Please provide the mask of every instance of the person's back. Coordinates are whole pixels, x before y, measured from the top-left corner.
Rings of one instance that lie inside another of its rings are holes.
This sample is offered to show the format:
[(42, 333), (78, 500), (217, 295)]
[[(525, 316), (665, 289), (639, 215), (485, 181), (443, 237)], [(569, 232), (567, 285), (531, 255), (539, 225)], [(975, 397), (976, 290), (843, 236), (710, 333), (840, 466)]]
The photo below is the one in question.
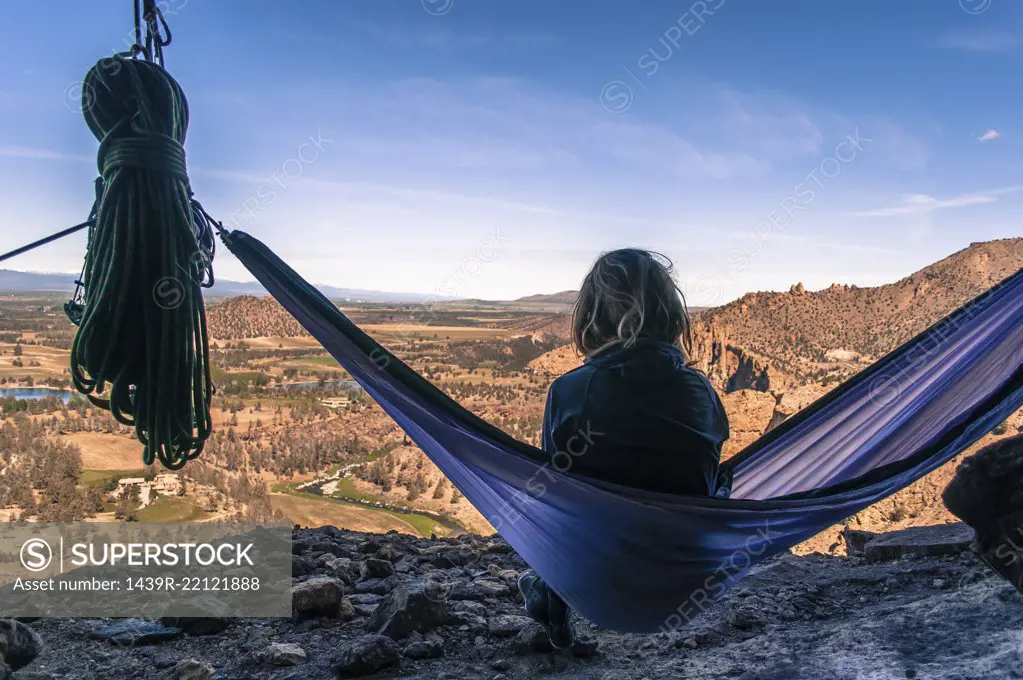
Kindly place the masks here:
[[(584, 365), (554, 380), (548, 395), (543, 428), (543, 445), (555, 469), (598, 480), (659, 492), (692, 495), (712, 495), (718, 492), (717, 478), (721, 447), (728, 436), (728, 422), (721, 401), (704, 376), (689, 366), (691, 354), (691, 325), (684, 299), (671, 274), (671, 264), (666, 258), (639, 249), (624, 249), (602, 254), (585, 278), (572, 315), (573, 345), (585, 359)], [(526, 571), (518, 580), (528, 614), (545, 625), (555, 647), (568, 646), (573, 638), (568, 607), (533, 571)]]
[(545, 416), (543, 449), (552, 456), (551, 463), (555, 469), (651, 491), (691, 495), (713, 495), (716, 491), (721, 445), (728, 435), (728, 421), (719, 399), (704, 375), (686, 365), (683, 352), (672, 343), (644, 340), (631, 347), (610, 347), (587, 359), (584, 365), (558, 378), (550, 388)]

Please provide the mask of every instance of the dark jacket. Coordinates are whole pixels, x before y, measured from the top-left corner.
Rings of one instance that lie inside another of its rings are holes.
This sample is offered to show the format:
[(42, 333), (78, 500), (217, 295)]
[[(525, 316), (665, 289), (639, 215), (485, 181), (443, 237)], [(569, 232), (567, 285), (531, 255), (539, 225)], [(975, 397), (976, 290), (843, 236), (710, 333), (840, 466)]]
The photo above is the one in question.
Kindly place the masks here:
[(685, 366), (682, 352), (670, 343), (646, 342), (630, 348), (611, 347), (587, 359), (584, 365), (556, 379), (550, 388), (546, 406), (543, 433), (543, 449), (550, 455), (553, 468), (645, 490), (688, 495), (715, 495), (722, 443), (728, 438), (729, 423), (720, 399), (703, 374)]

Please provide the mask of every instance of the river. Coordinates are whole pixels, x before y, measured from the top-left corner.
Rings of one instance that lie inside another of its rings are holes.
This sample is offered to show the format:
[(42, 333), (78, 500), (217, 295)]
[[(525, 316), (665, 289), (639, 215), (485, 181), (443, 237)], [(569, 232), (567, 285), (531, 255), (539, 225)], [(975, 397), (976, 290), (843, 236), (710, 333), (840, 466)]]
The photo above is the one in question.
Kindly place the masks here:
[(61, 399), (64, 403), (68, 403), (75, 392), (64, 389), (36, 387), (15, 387), (11, 388), (0, 388), (0, 398), (12, 397), (22, 400), (36, 400), (48, 397), (56, 397)]
[(352, 389), (363, 389), (358, 382), (350, 380), (328, 380), (322, 381), (317, 380), (315, 381), (303, 381), (279, 384), (283, 388), (309, 388), (323, 386), (337, 386)]
[(383, 510), (401, 515), (415, 516), (416, 515), (425, 517), (449, 530), (452, 537), (464, 533), (464, 528), (445, 516), (423, 510), (411, 510), (407, 508), (383, 503), (330, 495), (324, 492), (323, 487), (348, 475), (350, 471), (366, 464), (364, 461), (359, 463), (351, 463), (342, 467), (335, 473), (328, 477), (321, 477), (297, 486), (297, 490), (312, 494), (343, 501), (348, 504), (379, 510)]

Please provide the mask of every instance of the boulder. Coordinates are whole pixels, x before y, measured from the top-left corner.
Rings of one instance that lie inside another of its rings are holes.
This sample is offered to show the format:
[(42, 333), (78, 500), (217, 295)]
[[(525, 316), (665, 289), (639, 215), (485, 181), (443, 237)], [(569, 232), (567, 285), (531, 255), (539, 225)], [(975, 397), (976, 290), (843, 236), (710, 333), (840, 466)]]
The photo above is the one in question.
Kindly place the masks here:
[(513, 647), (518, 654), (549, 653), (555, 651), (549, 636), (543, 627), (539, 623), (531, 622), (521, 629), (514, 640)]
[(0, 619), (0, 656), (7, 667), (15, 671), (27, 665), (38, 656), (43, 646), (40, 636), (30, 627), (21, 622), (10, 619)]
[(415, 659), (437, 658), (443, 655), (443, 649), (444, 641), (442, 637), (434, 632), (427, 633), (425, 636), (413, 631), (409, 636), (409, 640), (403, 650), (403, 654), (406, 658)]
[(1023, 594), (1023, 538), (1023, 433), (991, 444), (966, 459), (957, 467), (955, 476), (943, 492), (942, 499), (948, 510), (975, 529), (977, 550), (984, 562)]
[(412, 581), (397, 586), (384, 598), (373, 612), (367, 625), (371, 631), (396, 639), (403, 638), (413, 631), (426, 632), (443, 625), (446, 609), (446, 599), (441, 596), (440, 585), (430, 581)]
[(445, 569), (453, 567), (459, 567), (467, 565), (478, 560), (480, 556), (480, 553), (467, 546), (460, 546), (456, 548), (450, 548), (442, 551), (431, 559), (430, 563), (434, 566), (440, 569)]
[(112, 642), (123, 647), (130, 647), (166, 641), (181, 637), (184, 633), (183, 629), (144, 619), (131, 618), (119, 620), (112, 623), (94, 622), (85, 631), (90, 638)]
[(259, 654), (261, 660), (268, 665), (275, 666), (293, 666), (302, 664), (308, 659), (303, 648), (297, 644), (289, 643), (273, 643)]
[(297, 577), (304, 576), (310, 574), (315, 567), (314, 561), (299, 555), (292, 555), (292, 576)]
[(842, 531), (846, 547), (846, 554), (849, 556), (863, 556), (866, 544), (879, 534), (863, 530), (852, 529), (848, 527), (844, 527)]
[(364, 559), (360, 564), (360, 581), (366, 581), (372, 579), (385, 579), (395, 574), (394, 564), (388, 560), (373, 558)]
[(395, 575), (383, 579), (377, 578), (371, 578), (367, 580), (356, 583), (353, 589), (356, 593), (368, 593), (381, 595), (385, 595), (393, 590), (398, 581)]
[(908, 555), (921, 556), (940, 556), (955, 555), (969, 549), (974, 538), (974, 531), (967, 525), (960, 523), (909, 528), (878, 535), (866, 542), (863, 549), (863, 555), (869, 561), (876, 562), (897, 559)]
[(339, 652), (333, 664), (333, 671), (336, 677), (341, 678), (357, 677), (376, 673), (386, 668), (396, 665), (400, 662), (400, 653), (398, 645), (391, 638), (381, 635), (366, 635), (346, 643)]
[(385, 560), (393, 563), (399, 561), (403, 556), (402, 552), (392, 545), (385, 545), (374, 554), (377, 559)]
[(488, 622), (488, 629), (490, 633), (498, 637), (511, 637), (516, 635), (522, 630), (534, 622), (530, 617), (515, 615), (498, 615), (490, 618)]
[(215, 671), (213, 667), (203, 661), (192, 659), (179, 661), (173, 668), (172, 675), (176, 680), (208, 680), (213, 677)]
[(338, 612), (344, 597), (344, 587), (343, 582), (336, 578), (328, 577), (315, 577), (297, 584), (292, 589), (292, 610), (299, 617), (324, 616), (336, 616)]
[(353, 620), (361, 614), (348, 598), (342, 598), (342, 599), (334, 615), (335, 618), (342, 622), (347, 622)]

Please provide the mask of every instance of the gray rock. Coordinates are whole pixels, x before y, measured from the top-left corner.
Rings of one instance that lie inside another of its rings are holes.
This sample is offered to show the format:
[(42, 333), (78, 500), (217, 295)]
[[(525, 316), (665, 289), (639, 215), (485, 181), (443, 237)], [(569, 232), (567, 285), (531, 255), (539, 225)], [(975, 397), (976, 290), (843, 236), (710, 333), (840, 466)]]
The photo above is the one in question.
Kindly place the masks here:
[(391, 638), (381, 635), (365, 635), (349, 642), (342, 647), (333, 665), (333, 673), (340, 678), (358, 677), (372, 674), (389, 667), (396, 665), (400, 662), (400, 653), (398, 645)]
[(260, 659), (266, 664), (274, 666), (291, 666), (303, 664), (307, 659), (307, 655), (303, 648), (297, 644), (291, 643), (273, 643), (266, 648), (260, 655)]
[(90, 624), (86, 630), (86, 634), (93, 639), (105, 640), (124, 647), (157, 643), (181, 637), (184, 633), (183, 629), (169, 626), (156, 622), (143, 619), (132, 618), (120, 620), (110, 624), (98, 621)]
[(442, 569), (459, 566), (464, 566), (476, 561), (479, 559), (480, 555), (477, 551), (465, 546), (443, 550), (437, 556), (433, 557), (430, 561), (433, 566)]
[(760, 614), (752, 609), (747, 607), (740, 607), (728, 613), (726, 619), (728, 624), (738, 629), (747, 631), (754, 630), (763, 626), (764, 621)]
[(399, 549), (392, 545), (385, 545), (378, 550), (375, 554), (375, 557), (379, 559), (388, 561), (393, 563), (403, 558), (403, 554)]
[(551, 643), (548, 634), (540, 624), (531, 621), (530, 624), (522, 629), (515, 638), (513, 646), (514, 650), (520, 654), (543, 653), (549, 653), (556, 650)]
[(413, 631), (424, 632), (435, 629), (444, 623), (446, 608), (446, 601), (438, 597), (437, 584), (427, 581), (413, 581), (408, 583), (399, 585), (384, 598), (372, 614), (367, 625), (369, 629), (395, 639), (401, 639)]
[(304, 576), (310, 574), (315, 567), (314, 563), (310, 560), (304, 557), (297, 555), (292, 555), (292, 576)]
[(962, 523), (954, 523), (942, 525), (914, 527), (879, 535), (866, 542), (863, 553), (868, 561), (877, 562), (896, 559), (910, 555), (921, 556), (939, 556), (954, 555), (969, 549), (974, 537), (974, 532), (969, 526)]
[(943, 492), (942, 499), (947, 508), (976, 531), (976, 549), (985, 563), (1023, 594), (1023, 527), (1023, 433), (991, 444), (964, 460), (957, 468), (955, 477)]
[(215, 616), (188, 616), (186, 617), (161, 617), (160, 622), (166, 626), (174, 628), (179, 628), (190, 635), (196, 636), (217, 634), (227, 628), (231, 621), (229, 617)]
[(392, 576), (384, 579), (374, 578), (359, 582), (354, 587), (354, 591), (358, 593), (368, 593), (381, 595), (385, 595), (392, 591), (398, 582), (396, 577)]
[(406, 645), (403, 651), (403, 655), (407, 658), (419, 660), (419, 659), (434, 658), (442, 656), (444, 643), (443, 638), (434, 632), (427, 633), (425, 636), (413, 631), (409, 637), (409, 641)]
[(458, 611), (454, 612), (449, 612), (445, 618), (445, 624), (463, 627), (467, 630), (480, 631), (487, 629), (487, 620), (482, 616), (464, 611)]
[(849, 556), (863, 556), (865, 547), (867, 543), (878, 535), (878, 534), (869, 531), (852, 529), (845, 527), (842, 532), (845, 540), (846, 548), (846, 554)]
[(337, 614), (344, 596), (344, 585), (339, 579), (328, 577), (315, 577), (299, 583), (292, 588), (292, 608), (294, 613), (300, 617), (318, 616), (322, 615), (333, 616)]
[(485, 597), (502, 597), (510, 594), (512, 592), (507, 585), (498, 581), (490, 579), (481, 579), (474, 582), (472, 587), (474, 591)]
[(395, 569), (393, 563), (386, 560), (374, 558), (369, 558), (360, 562), (360, 581), (366, 581), (372, 579), (385, 579), (395, 574)]
[(340, 621), (345, 622), (351, 621), (361, 615), (357, 609), (348, 598), (342, 598), (336, 611), (334, 617)]
[(358, 547), (358, 551), (364, 554), (370, 554), (378, 552), (382, 547), (381, 543), (375, 539), (371, 538), (361, 543)]
[(41, 638), (34, 630), (24, 623), (10, 619), (1, 619), (0, 624), (0, 656), (9, 668), (15, 671), (24, 667), (37, 657), (43, 646)]
[(326, 554), (317, 559), (317, 565), (336, 575), (345, 574), (352, 566), (352, 560), (348, 558), (338, 557), (330, 554)]
[(179, 661), (175, 666), (172, 672), (172, 676), (177, 680), (208, 680), (213, 677), (214, 671), (213, 667), (203, 661), (192, 659)]
[(487, 607), (479, 602), (466, 600), (467, 601), (456, 601), (451, 604), (451, 610), (454, 612), (464, 612), (476, 615), (481, 617), (485, 617), (489, 614)]
[(486, 544), (483, 548), (483, 552), (487, 554), (507, 554), (512, 551), (511, 546), (502, 540), (495, 540)]
[(532, 619), (524, 616), (514, 615), (500, 615), (489, 618), (488, 627), (490, 633), (498, 637), (511, 637), (516, 635), (522, 630), (533, 623)]
[(485, 595), (482, 591), (475, 588), (474, 584), (461, 581), (446, 584), (448, 600), (473, 600), (478, 601), (484, 599)]
[(599, 652), (599, 642), (594, 638), (588, 638), (576, 637), (571, 645), (570, 650), (574, 656), (582, 658), (591, 658), (597, 656)]

